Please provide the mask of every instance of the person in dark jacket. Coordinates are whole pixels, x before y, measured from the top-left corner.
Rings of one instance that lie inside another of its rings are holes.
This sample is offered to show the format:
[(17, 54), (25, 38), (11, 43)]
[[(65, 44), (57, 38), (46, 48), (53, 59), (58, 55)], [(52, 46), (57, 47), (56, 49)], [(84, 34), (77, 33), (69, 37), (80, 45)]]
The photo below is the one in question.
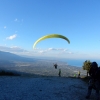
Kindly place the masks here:
[(95, 84), (96, 92), (97, 100), (100, 100), (99, 96), (100, 86), (100, 69), (99, 67), (95, 75)]
[(86, 99), (89, 99), (93, 88), (94, 89), (96, 90), (96, 100), (99, 100), (99, 85), (100, 83), (99, 78), (98, 74), (99, 76), (98, 68), (98, 64), (96, 62), (92, 62), (91, 67), (89, 71), (90, 78), (89, 82), (88, 91), (86, 97)]
[(98, 64), (96, 62), (92, 62), (91, 67), (89, 71), (89, 75), (90, 75), (92, 79), (95, 79), (95, 75), (98, 69)]

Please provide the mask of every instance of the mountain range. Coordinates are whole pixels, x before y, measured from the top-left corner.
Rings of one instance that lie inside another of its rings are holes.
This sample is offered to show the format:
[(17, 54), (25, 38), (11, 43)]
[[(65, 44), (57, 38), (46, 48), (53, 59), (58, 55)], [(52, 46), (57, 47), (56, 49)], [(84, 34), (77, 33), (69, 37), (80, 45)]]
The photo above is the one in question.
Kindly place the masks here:
[(11, 62), (12, 60), (12, 62), (16, 61), (23, 62), (32, 62), (36, 60), (37, 59), (24, 57), (8, 52), (0, 51), (0, 61), (4, 61)]

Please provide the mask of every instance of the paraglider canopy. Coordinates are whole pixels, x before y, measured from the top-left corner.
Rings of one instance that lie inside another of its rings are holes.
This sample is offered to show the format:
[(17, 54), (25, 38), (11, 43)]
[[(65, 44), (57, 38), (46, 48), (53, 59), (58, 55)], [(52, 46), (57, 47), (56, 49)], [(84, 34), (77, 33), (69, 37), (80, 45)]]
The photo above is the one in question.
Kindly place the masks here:
[(58, 34), (49, 34), (47, 35), (46, 35), (40, 38), (34, 43), (33, 48), (35, 48), (36, 44), (41, 41), (49, 38), (60, 38), (65, 40), (69, 43), (70, 43), (69, 39), (66, 37), (62, 35)]

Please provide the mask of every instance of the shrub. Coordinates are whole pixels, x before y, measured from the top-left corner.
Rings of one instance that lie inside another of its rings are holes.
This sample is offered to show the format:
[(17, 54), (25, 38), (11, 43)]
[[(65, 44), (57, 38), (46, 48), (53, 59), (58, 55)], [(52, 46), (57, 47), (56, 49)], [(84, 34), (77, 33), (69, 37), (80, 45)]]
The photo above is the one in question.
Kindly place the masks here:
[(0, 76), (18, 76), (20, 74), (16, 74), (13, 72), (2, 70), (0, 72)]

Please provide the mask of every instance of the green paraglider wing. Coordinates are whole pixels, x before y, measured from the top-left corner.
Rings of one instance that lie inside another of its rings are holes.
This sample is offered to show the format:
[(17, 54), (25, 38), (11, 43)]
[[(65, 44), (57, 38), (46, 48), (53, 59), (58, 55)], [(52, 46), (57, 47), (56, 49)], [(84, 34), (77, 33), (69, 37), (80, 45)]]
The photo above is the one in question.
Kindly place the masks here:
[(36, 44), (41, 41), (49, 38), (60, 38), (64, 39), (69, 43), (70, 43), (69, 39), (66, 37), (62, 35), (58, 34), (48, 34), (50, 35), (46, 35), (40, 38), (34, 43), (33, 48), (35, 48)]

